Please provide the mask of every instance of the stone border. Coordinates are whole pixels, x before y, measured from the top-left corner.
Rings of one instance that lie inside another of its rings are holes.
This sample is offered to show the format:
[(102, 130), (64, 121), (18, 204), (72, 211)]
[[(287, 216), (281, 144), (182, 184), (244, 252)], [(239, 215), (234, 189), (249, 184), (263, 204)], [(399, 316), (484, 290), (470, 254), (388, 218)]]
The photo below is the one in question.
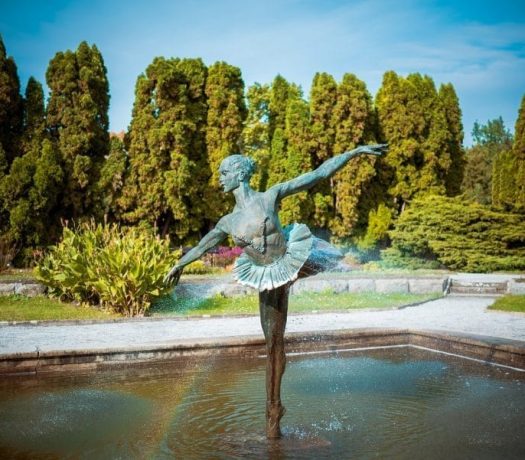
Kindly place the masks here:
[[(72, 371), (92, 371), (115, 366), (130, 366), (140, 364), (175, 360), (180, 358), (218, 356), (255, 357), (265, 353), (265, 344), (262, 337), (246, 336), (215, 339), (183, 340), (163, 345), (92, 350), (60, 350), (44, 352), (15, 353), (0, 356), (0, 374), (42, 373)], [(292, 353), (314, 351), (336, 351), (340, 349), (391, 346), (413, 346), (462, 356), (490, 363), (507, 366), (525, 371), (525, 342), (473, 335), (402, 329), (381, 329), (370, 328), (314, 333), (291, 333), (286, 336), (287, 352)]]

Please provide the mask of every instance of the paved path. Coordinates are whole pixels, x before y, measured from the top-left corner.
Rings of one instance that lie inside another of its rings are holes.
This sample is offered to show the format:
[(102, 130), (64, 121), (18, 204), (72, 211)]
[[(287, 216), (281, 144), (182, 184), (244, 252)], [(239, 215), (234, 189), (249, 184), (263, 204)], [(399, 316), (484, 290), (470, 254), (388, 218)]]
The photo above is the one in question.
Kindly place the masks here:
[[(0, 326), (0, 355), (21, 352), (73, 350), (95, 350), (119, 348), (141, 347), (155, 345), (168, 345), (179, 340), (228, 337), (252, 335), (262, 336), (258, 317), (246, 317), (242, 318), (215, 318), (182, 320), (172, 319), (74, 325), (22, 325)], [(301, 315), (289, 315), (287, 332), (301, 332), (374, 327), (391, 327), (450, 331), (525, 341), (525, 314), (517, 314), (489, 311), (485, 308), (493, 302), (495, 298), (485, 297), (455, 297), (451, 296), (419, 305), (398, 310), (378, 311), (357, 311), (346, 313), (336, 313)]]

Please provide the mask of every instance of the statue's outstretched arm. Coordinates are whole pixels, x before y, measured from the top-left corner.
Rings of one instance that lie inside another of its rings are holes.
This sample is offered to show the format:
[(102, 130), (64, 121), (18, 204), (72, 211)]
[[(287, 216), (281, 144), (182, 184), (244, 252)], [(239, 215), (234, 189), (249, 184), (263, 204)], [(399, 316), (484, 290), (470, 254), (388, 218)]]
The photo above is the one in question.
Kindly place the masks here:
[(308, 189), (312, 187), (322, 180), (331, 177), (353, 158), (360, 155), (367, 154), (380, 156), (387, 150), (387, 144), (377, 144), (358, 147), (352, 150), (333, 157), (327, 160), (316, 169), (284, 183), (278, 184), (273, 187), (278, 189), (278, 195), (279, 199)]
[(229, 235), (218, 227), (216, 227), (203, 237), (198, 244), (182, 257), (171, 269), (164, 279), (164, 284), (177, 284), (182, 272), (183, 268), (190, 263), (198, 259), (207, 252), (225, 239)]

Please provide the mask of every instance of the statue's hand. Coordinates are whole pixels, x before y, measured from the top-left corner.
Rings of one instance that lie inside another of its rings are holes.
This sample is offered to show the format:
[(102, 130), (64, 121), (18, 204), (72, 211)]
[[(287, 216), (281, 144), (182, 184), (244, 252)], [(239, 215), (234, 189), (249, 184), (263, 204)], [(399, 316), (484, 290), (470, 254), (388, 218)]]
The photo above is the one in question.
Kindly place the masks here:
[(178, 266), (180, 265), (174, 265), (165, 277), (164, 280), (164, 284), (168, 286), (176, 286), (178, 283), (182, 273), (183, 269), (183, 267)]
[(388, 149), (388, 145), (386, 144), (375, 144), (373, 145), (369, 145), (361, 146), (357, 148), (358, 154), (367, 154), (379, 156), (383, 155)]

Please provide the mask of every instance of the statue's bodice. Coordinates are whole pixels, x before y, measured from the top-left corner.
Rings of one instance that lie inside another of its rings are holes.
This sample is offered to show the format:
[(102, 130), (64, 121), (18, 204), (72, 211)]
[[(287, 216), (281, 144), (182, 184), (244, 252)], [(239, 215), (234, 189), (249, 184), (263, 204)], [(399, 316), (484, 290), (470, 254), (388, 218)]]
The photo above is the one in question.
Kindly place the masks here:
[(269, 203), (263, 193), (259, 193), (243, 208), (235, 208), (233, 212), (228, 216), (228, 229), (236, 245), (244, 248), (245, 252), (256, 264), (263, 265), (273, 262), (283, 255), (286, 251), (286, 244), (281, 225), (278, 216), (273, 209), (275, 204)]

